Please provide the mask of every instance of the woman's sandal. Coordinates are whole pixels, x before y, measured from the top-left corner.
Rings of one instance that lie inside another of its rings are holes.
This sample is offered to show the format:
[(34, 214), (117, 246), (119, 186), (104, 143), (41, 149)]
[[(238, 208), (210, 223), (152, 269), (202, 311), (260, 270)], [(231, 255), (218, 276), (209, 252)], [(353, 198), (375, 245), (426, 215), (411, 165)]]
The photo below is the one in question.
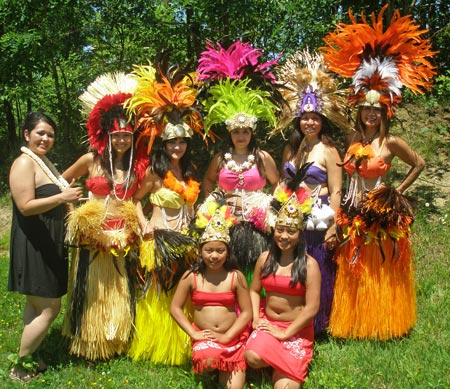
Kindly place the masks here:
[(39, 363), (34, 360), (32, 355), (28, 355), (21, 357), (18, 356), (18, 354), (12, 354), (7, 358), (11, 361), (12, 367), (9, 376), (11, 380), (23, 382), (25, 383), (30, 381), (39, 375), (38, 367)]

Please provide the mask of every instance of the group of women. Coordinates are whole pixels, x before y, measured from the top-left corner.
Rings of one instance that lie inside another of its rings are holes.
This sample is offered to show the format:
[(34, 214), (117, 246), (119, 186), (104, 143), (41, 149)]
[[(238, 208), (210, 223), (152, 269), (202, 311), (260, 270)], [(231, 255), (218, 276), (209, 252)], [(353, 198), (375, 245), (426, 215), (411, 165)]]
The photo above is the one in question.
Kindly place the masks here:
[[(300, 387), (312, 356), (314, 335), (327, 332), (336, 337), (385, 339), (407, 335), (416, 321), (415, 295), (409, 238), (412, 211), (402, 193), (417, 179), (425, 161), (400, 138), (389, 133), (390, 118), (401, 97), (397, 93), (399, 83), (411, 88), (403, 56), (396, 56), (397, 80), (380, 80), (385, 63), (375, 57), (381, 52), (374, 45), (372, 60), (361, 54), (351, 73), (348, 69), (348, 46), (355, 44), (343, 25), (340, 32), (327, 36), (323, 56), (305, 51), (294, 54), (276, 71), (286, 106), (281, 108), (270, 93), (275, 78), (268, 70), (274, 63), (258, 64), (260, 52), (238, 42), (227, 51), (210, 44), (200, 60), (199, 78), (207, 89), (202, 108), (206, 119), (200, 117), (198, 82), (180, 70), (136, 66), (133, 76), (119, 73), (100, 76), (81, 97), (91, 149), (61, 175), (45, 156), (55, 142), (56, 124), (44, 113), (29, 113), (22, 128), (27, 145), (11, 167), (10, 184), (13, 201), (9, 289), (27, 295), (22, 340), (9, 377), (26, 382), (47, 368), (36, 354), (60, 308), (61, 298), (69, 288), (63, 332), (69, 339), (69, 353), (95, 361), (126, 353), (132, 358), (173, 365), (184, 365), (192, 354), (195, 372), (218, 368), (220, 384), (232, 388), (243, 388), (246, 368), (273, 367), (272, 379), (275, 388)], [(213, 156), (201, 186), (191, 156), (193, 133), (214, 136), (211, 127), (224, 125), (229, 136), (222, 151)], [(284, 150), (279, 171), (272, 156), (258, 147), (255, 134), (264, 120), (278, 132), (294, 127)], [(344, 77), (354, 74), (350, 103), (357, 108), (354, 128), (346, 134), (346, 152), (342, 159), (332, 135), (350, 126), (349, 103), (324, 65)], [(231, 59), (237, 52), (249, 62), (236, 65), (259, 72), (265, 86), (258, 88), (236, 68), (232, 74), (242, 74), (239, 79), (212, 69), (210, 60)], [(397, 189), (384, 184), (392, 161), (396, 156), (411, 167)], [(359, 27), (369, 43), (376, 37), (383, 50), (388, 50), (393, 36), (353, 20), (348, 29)], [(429, 45), (416, 45), (409, 41), (399, 42), (420, 51), (423, 59), (432, 55)], [(74, 246), (69, 280), (65, 240)], [(389, 28), (414, 30), (414, 21), (397, 25), (396, 17)], [(74, 181), (86, 175), (87, 199)], [(422, 74), (433, 75), (431, 64), (422, 62)], [(349, 174), (344, 196), (342, 168)], [(69, 212), (66, 237), (63, 217)], [(205, 201), (197, 203), (202, 186)], [(417, 79), (415, 87), (430, 85)]]

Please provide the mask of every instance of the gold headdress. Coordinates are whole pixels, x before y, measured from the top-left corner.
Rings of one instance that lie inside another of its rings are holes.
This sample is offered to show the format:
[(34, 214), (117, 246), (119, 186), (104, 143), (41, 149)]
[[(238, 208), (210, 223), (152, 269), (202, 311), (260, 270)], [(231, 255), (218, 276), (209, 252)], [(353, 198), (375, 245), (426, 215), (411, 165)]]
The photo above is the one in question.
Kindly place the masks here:
[(205, 201), (200, 207), (196, 214), (195, 227), (204, 231), (200, 234), (199, 243), (202, 244), (209, 241), (221, 241), (228, 244), (230, 241), (229, 230), (233, 225), (237, 223), (237, 219), (233, 214), (230, 207), (215, 200)]
[(299, 188), (294, 191), (290, 189), (289, 184), (282, 182), (276, 189), (274, 193), (268, 223), (273, 229), (276, 224), (297, 228), (302, 231), (303, 227), (303, 222), (311, 212), (312, 204), (313, 202), (309, 191), (302, 187)]
[(353, 95), (348, 98), (352, 106), (365, 105), (384, 106), (387, 110), (387, 117), (391, 117), (401, 101), (401, 89), (404, 85), (414, 93), (423, 93), (423, 89), (429, 89), (431, 85), (431, 78), (435, 74), (434, 67), (427, 58), (432, 57), (436, 52), (432, 51), (430, 41), (421, 37), (428, 30), (419, 30), (419, 26), (409, 15), (401, 17), (398, 9), (394, 11), (390, 24), (387, 29), (383, 32), (383, 15), (387, 8), (387, 3), (376, 18), (373, 12), (371, 16), (372, 26), (367, 23), (364, 13), (361, 13), (362, 23), (358, 23), (349, 8), (348, 12), (352, 23), (348, 24), (342, 23), (338, 24), (336, 31), (328, 34), (324, 39), (326, 46), (322, 48), (324, 58), (329, 69), (344, 77), (352, 78)]
[(279, 68), (276, 73), (279, 81), (284, 87), (281, 92), (288, 104), (290, 109), (285, 112), (281, 115), (275, 128), (270, 135), (282, 132), (290, 125), (293, 119), (299, 117), (306, 112), (315, 112), (322, 115), (339, 128), (345, 131), (349, 129), (349, 111), (345, 96), (346, 91), (338, 89), (339, 85), (338, 81), (325, 69), (323, 57), (317, 53), (311, 53), (307, 50), (303, 50), (295, 53), (287, 59), (284, 65)]

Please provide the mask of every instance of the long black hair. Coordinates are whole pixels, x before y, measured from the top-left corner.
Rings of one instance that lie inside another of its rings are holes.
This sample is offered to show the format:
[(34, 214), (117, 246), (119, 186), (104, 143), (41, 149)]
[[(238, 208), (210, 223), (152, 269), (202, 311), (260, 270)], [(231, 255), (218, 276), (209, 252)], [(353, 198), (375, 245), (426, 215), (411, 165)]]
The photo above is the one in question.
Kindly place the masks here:
[[(294, 254), (293, 265), (291, 270), (290, 287), (294, 287), (299, 282), (303, 285), (305, 285), (307, 277), (307, 268), (306, 247), (302, 230), (299, 230), (299, 238)], [(272, 274), (275, 274), (280, 262), (281, 255), (281, 251), (280, 249), (273, 239), (272, 240), (267, 259), (263, 266), (261, 274), (261, 278), (265, 278)]]
[[(290, 159), (295, 156), (299, 148), (304, 137), (303, 133), (301, 132), (300, 125), (301, 116), (294, 118), (292, 123), (293, 129), (289, 137), (289, 144), (291, 148), (291, 154)], [(320, 113), (314, 112), (320, 116), (322, 121), (321, 129), (319, 133), (319, 138), (321, 141), (325, 141), (326, 145), (335, 146), (335, 143), (332, 137), (333, 132), (333, 128), (328, 119)]]
[[(151, 165), (154, 172), (155, 172), (162, 180), (166, 175), (171, 166), (170, 157), (166, 150), (166, 145), (169, 140), (164, 140), (151, 156)], [(196, 178), (197, 170), (194, 164), (192, 163), (190, 155), (191, 155), (191, 138), (187, 137), (182, 138), (186, 141), (187, 145), (186, 152), (180, 160), (180, 165), (184, 181), (190, 178), (194, 179)]]

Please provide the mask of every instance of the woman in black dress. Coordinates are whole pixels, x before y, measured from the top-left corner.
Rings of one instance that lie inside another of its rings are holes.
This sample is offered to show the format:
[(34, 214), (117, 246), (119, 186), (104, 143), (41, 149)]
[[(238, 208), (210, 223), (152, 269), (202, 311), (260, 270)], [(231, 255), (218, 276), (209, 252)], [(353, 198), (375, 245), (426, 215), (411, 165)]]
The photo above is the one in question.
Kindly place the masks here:
[(82, 190), (69, 184), (61, 177), (52, 164), (45, 156), (54, 144), (55, 139), (56, 125), (50, 117), (40, 112), (32, 112), (27, 115), (23, 127), (23, 134), (28, 146), (21, 148), (22, 154), (13, 162), (10, 172), (9, 183), (13, 201), (13, 214), (11, 232), (8, 290), (26, 295), (26, 304), (24, 310), (24, 325), (18, 354), (10, 358), (13, 364), (9, 377), (14, 380), (28, 381), (34, 377), (39, 370), (45, 370), (45, 363), (33, 356), (46, 335), (51, 324), (60, 311), (61, 297), (67, 291), (68, 264), (67, 253), (64, 247), (64, 217), (67, 209), (66, 203), (77, 201), (82, 195)]

